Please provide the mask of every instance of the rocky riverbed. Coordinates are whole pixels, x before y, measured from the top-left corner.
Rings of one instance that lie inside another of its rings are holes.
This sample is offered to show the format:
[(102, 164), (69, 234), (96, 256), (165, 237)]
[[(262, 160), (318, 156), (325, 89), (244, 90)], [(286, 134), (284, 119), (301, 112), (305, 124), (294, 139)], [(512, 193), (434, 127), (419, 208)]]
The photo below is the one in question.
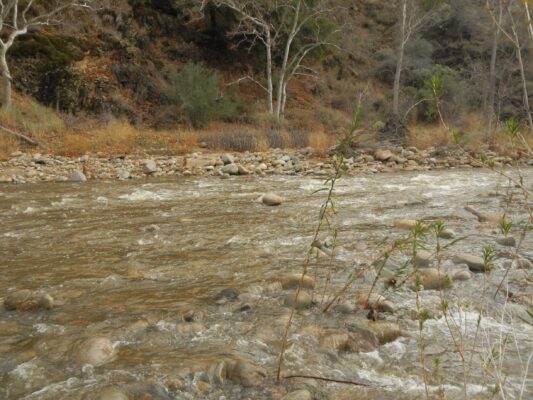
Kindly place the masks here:
[[(179, 176), (220, 176), (224, 178), (234, 175), (296, 175), (327, 176), (333, 173), (333, 158), (316, 158), (312, 147), (297, 151), (288, 151), (276, 150), (260, 153), (241, 153), (237, 154), (197, 152), (181, 156), (148, 156), (144, 154), (105, 156), (101, 154), (89, 154), (76, 158), (48, 155), (50, 154), (14, 152), (9, 160), (0, 162), (0, 183), (73, 182), (83, 182), (87, 180), (125, 180), (152, 177)], [(345, 159), (344, 164), (349, 174), (407, 171), (423, 171), (459, 167), (479, 167), (480, 163), (476, 159), (469, 157), (460, 150), (426, 149), (396, 147), (392, 148), (363, 149), (356, 151), (353, 156)], [(513, 162), (512, 158), (488, 152), (485, 156), (497, 167), (508, 165)], [(533, 160), (524, 156), (519, 162), (523, 164), (533, 164)]]
[[(425, 398), (425, 383), (431, 397), (488, 399), (501, 392), (508, 398), (529, 398), (533, 392), (533, 376), (527, 366), (533, 347), (533, 323), (527, 313), (533, 303), (532, 278), (533, 240), (521, 235), (527, 216), (521, 191), (495, 173), (480, 169), (396, 172), (342, 178), (335, 189), (336, 214), (329, 215), (334, 231), (325, 229), (313, 244), (313, 234), (325, 194), (319, 168), (299, 153), (312, 172), (306, 176), (275, 174), (219, 177), (218, 169), (238, 164), (252, 171), (244, 155), (232, 160), (223, 155), (216, 159), (212, 176), (153, 177), (149, 180), (90, 181), (83, 185), (46, 183), (38, 185), (4, 185), (0, 187), (0, 350), (0, 398), (112, 400), (166, 399), (402, 399)], [(428, 226), (440, 219), (447, 224), (438, 237), (443, 248), (439, 258), (434, 251), (438, 238), (429, 233), (415, 255), (408, 247), (395, 250), (388, 259), (379, 258), (394, 242), (408, 237), (417, 220)], [(281, 339), (295, 300), (297, 310), (289, 336), (282, 376), (299, 375), (354, 382), (361, 386), (301, 378), (275, 379)], [(275, 160), (296, 164), (288, 153), (279, 152), (261, 160), (273, 171)], [(420, 272), (420, 279), (400, 274), (414, 256)], [(301, 279), (301, 267), (310, 244), (314, 246), (307, 276)], [(361, 275), (324, 313), (324, 308), (354, 275)], [(499, 225), (503, 216), (514, 223), (509, 232), (502, 234)], [(533, 186), (531, 168), (522, 169), (525, 187)], [(495, 251), (488, 263), (483, 258), (483, 249), (490, 244)], [(387, 163), (371, 161), (369, 165), (387, 167)], [(80, 165), (65, 166), (65, 175)], [(301, 281), (302, 291), (296, 300), (295, 291)], [(466, 374), (462, 358), (470, 360)], [(162, 159), (155, 159), (156, 174)], [(422, 373), (421, 348), (426, 372)], [(116, 163), (134, 162), (127, 157)], [(462, 354), (455, 341), (463, 344)]]

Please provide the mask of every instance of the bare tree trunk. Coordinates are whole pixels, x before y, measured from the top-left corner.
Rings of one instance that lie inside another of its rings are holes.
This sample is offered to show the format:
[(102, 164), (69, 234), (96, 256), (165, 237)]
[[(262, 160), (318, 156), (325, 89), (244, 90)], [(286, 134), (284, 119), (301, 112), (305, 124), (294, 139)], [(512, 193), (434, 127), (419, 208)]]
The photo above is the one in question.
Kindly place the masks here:
[(402, 5), (402, 19), (401, 30), (400, 45), (399, 45), (397, 62), (393, 90), (393, 112), (396, 117), (399, 117), (399, 97), (401, 77), (401, 72), (403, 67), (403, 63), (406, 41), (406, 37), (407, 9), (407, 0), (403, 0)]
[(273, 89), (272, 66), (272, 42), (271, 35), (269, 29), (266, 32), (266, 41), (267, 63), (267, 82), (268, 104), (268, 110), (270, 114), (274, 114), (273, 99)]
[(2, 78), (2, 94), (1, 98), (2, 104), (1, 108), (5, 111), (11, 109), (12, 99), (12, 88), (10, 71), (7, 63), (6, 56), (7, 49), (0, 49), (0, 71)]
[(287, 92), (288, 80), (286, 80), (283, 86), (282, 94), (281, 107), (281, 114), (279, 115), (283, 116), (285, 111), (287, 96)]
[(528, 28), (528, 32), (531, 40), (533, 41), (533, 28), (529, 6), (527, 1), (524, 1), (523, 3), (525, 7), (527, 22)]
[(490, 68), (488, 90), (484, 107), (485, 111), (488, 116), (488, 126), (485, 139), (490, 140), (492, 136), (493, 124), (495, 113), (494, 107), (495, 99), (496, 70), (497, 54), (499, 45), (500, 31), (500, 27), (502, 23), (503, 15), (503, 6), (500, 4), (498, 24), (495, 28), (492, 50)]
[(279, 120), (281, 116), (282, 112), (283, 102), (283, 92), (285, 84), (286, 79), (288, 62), (292, 44), (294, 39), (297, 32), (299, 17), (301, 6), (301, 0), (298, 0), (295, 10), (294, 18), (291, 30), (287, 39), (285, 46), (282, 64), (280, 69), (278, 86), (277, 91), (277, 104), (275, 116)]
[(511, 13), (509, 12), (511, 23), (512, 32), (514, 37), (515, 44), (522, 82), (523, 96), (524, 107), (527, 114), (528, 122), (531, 133), (533, 136), (533, 120), (530, 107), (529, 100), (529, 96), (527, 87), (527, 83), (524, 66), (522, 55), (522, 48), (520, 43), (520, 39), (516, 27), (515, 21)]

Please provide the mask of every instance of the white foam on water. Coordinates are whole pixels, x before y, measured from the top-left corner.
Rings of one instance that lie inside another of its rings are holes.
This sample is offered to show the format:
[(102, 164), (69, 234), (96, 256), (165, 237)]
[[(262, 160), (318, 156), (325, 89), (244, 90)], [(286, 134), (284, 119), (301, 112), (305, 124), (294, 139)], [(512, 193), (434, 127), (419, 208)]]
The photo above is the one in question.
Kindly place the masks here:
[(109, 199), (103, 196), (99, 196), (96, 200), (97, 203), (108, 204), (109, 200)]
[(35, 330), (39, 333), (43, 334), (47, 333), (54, 334), (63, 334), (65, 331), (65, 327), (64, 327), (60, 325), (47, 324), (43, 323), (39, 323), (39, 324), (34, 325)]
[(119, 196), (120, 199), (131, 201), (148, 201), (152, 200), (159, 201), (166, 201), (171, 200), (175, 198), (176, 193), (168, 190), (163, 190), (153, 191), (142, 189), (137, 189), (131, 193)]
[(67, 197), (63, 197), (60, 201), (56, 202), (51, 202), (51, 205), (54, 207), (60, 207), (69, 204), (73, 203), (76, 200), (73, 198)]
[(21, 233), (17, 232), (8, 232), (3, 234), (4, 237), (13, 238), (17, 238), (25, 236)]
[(38, 208), (31, 207), (27, 207), (23, 212), (25, 214), (32, 214), (37, 212), (38, 210)]

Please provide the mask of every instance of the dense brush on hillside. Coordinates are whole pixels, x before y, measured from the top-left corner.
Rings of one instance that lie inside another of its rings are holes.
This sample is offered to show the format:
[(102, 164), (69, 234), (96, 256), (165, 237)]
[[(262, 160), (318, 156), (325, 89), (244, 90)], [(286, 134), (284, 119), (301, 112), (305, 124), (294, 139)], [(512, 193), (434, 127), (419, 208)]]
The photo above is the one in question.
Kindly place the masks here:
[[(345, 128), (360, 92), (364, 92), (365, 129), (381, 139), (395, 138), (394, 133), (420, 131), (420, 126), (442, 126), (462, 130), (479, 138), (489, 138), (489, 133), (498, 129), (499, 123), (513, 118), (527, 126), (530, 112), (523, 102), (533, 91), (532, 54), (533, 37), (524, 1), (507, 2), (476, 0), (400, 0), (389, 2), (372, 0), (260, 1), (117, 0), (98, 4), (94, 11), (74, 10), (58, 24), (36, 26), (17, 38), (7, 54), (13, 85), (17, 93), (30, 96), (42, 104), (58, 111), (71, 122), (82, 117), (101, 121), (126, 120), (133, 125), (159, 129), (191, 128), (204, 130), (213, 124), (235, 124), (263, 129), (321, 131), (332, 135)], [(273, 41), (270, 51), (272, 59), (270, 100), (266, 33), (261, 26), (246, 23), (249, 16), (262, 18)], [(286, 45), (293, 35), (287, 71), (283, 70)], [(300, 64), (291, 75), (291, 60)], [(291, 33), (293, 20), (302, 28)], [(434, 82), (439, 83), (439, 93), (435, 92)]]

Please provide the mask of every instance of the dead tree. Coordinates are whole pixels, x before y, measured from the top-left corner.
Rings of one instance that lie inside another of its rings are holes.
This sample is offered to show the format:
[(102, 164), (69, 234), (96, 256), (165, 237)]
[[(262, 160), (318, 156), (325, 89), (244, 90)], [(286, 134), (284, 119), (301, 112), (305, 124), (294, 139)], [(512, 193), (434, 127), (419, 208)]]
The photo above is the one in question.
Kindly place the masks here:
[[(232, 37), (239, 39), (239, 44), (246, 42), (250, 48), (259, 44), (264, 47), (266, 55), (265, 71), (266, 79), (266, 86), (251, 76), (247, 77), (263, 88), (267, 94), (267, 103), (268, 111), (278, 120), (283, 116), (288, 98), (288, 85), (295, 75), (313, 75), (313, 71), (304, 65), (305, 59), (316, 49), (326, 46), (334, 46), (333, 38), (340, 29), (336, 29), (324, 31), (320, 19), (333, 13), (334, 9), (328, 8), (322, 1), (292, 0), (279, 0), (275, 1), (261, 0), (211, 0), (216, 7), (226, 7), (232, 10), (238, 17), (238, 23), (231, 33)], [(275, 58), (282, 61), (275, 63)], [(274, 83), (274, 75), (278, 79)], [(204, 5), (209, 2), (205, 0)]]
[(71, 0), (10, 0), (4, 1), (0, 0), (0, 73), (2, 81), (2, 94), (1, 98), (3, 110), (7, 110), (11, 107), (12, 97), (12, 79), (8, 62), (7, 61), (7, 54), (17, 38), (22, 35), (24, 35), (32, 28), (60, 23), (63, 14), (70, 8), (77, 7), (87, 9), (92, 8), (94, 0), (77, 1)]

